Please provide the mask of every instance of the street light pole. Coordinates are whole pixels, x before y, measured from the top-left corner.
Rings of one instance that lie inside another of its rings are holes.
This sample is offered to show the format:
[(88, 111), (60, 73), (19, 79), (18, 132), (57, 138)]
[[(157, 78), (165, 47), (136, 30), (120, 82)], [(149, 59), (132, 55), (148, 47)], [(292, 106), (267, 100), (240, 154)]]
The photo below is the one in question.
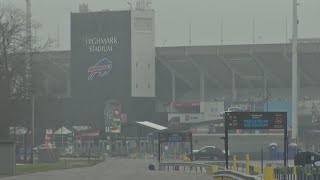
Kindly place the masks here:
[(33, 149), (34, 144), (34, 139), (35, 135), (34, 137), (35, 133), (34, 134), (35, 126), (34, 124), (36, 123), (34, 123), (35, 119), (35, 98), (33, 94), (32, 97), (32, 128), (31, 126), (32, 130), (32, 144), (31, 142), (32, 146)]
[(296, 141), (297, 143), (298, 137), (298, 115), (297, 111), (298, 95), (298, 62), (297, 49), (298, 41), (298, 24), (297, 9), (298, 3), (297, 5), (297, 0), (293, 0), (293, 20), (292, 25), (293, 23), (292, 38), (292, 139)]
[(32, 95), (31, 100), (32, 110), (31, 131), (31, 144), (30, 157), (31, 155), (30, 160), (33, 165), (34, 159), (33, 149), (34, 147), (34, 140), (35, 134), (34, 130), (35, 130), (34, 126), (35, 110), (34, 106), (35, 102), (34, 95)]

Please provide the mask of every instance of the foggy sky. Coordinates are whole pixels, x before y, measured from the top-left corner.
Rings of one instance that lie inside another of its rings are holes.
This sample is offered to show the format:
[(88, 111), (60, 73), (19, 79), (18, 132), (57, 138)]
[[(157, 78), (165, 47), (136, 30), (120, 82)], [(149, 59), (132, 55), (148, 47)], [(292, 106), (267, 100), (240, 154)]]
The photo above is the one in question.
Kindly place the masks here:
[[(189, 24), (191, 24), (191, 37), (192, 45), (208, 45), (221, 43), (221, 21), (223, 21), (223, 44), (245, 44), (252, 43), (253, 35), (253, 18), (255, 23), (255, 33), (254, 35), (256, 43), (278, 43), (286, 41), (286, 33), (291, 39), (292, 15), (292, 0), (153, 0), (152, 6), (156, 12), (156, 46), (180, 46), (189, 44)], [(42, 28), (36, 35), (45, 38), (50, 37), (56, 39), (59, 31), (60, 46), (59, 49), (70, 49), (70, 12), (77, 12), (79, 3), (84, 2), (89, 4), (89, 9), (92, 11), (104, 9), (117, 10), (129, 9), (127, 2), (128, 1), (134, 4), (135, 0), (31, 0), (32, 6), (32, 19), (42, 24)], [(320, 0), (299, 0), (300, 4), (298, 12), (300, 22), (299, 27), (299, 37), (308, 38), (320, 38), (320, 4)], [(25, 0), (0, 0), (1, 3), (9, 3), (15, 6), (25, 9)], [(287, 20), (287, 34), (286, 31), (286, 18)]]

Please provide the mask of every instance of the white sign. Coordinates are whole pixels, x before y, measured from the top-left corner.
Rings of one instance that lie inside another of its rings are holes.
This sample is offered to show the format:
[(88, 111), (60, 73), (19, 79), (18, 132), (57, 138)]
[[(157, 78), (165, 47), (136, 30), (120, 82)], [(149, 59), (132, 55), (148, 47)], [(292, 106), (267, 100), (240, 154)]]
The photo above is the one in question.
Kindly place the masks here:
[(53, 130), (51, 129), (46, 129), (46, 134), (49, 135), (53, 134)]
[(205, 118), (207, 121), (221, 119), (220, 114), (220, 112), (224, 111), (224, 102), (201, 102), (200, 105), (200, 112), (203, 113), (204, 113)]
[(200, 102), (200, 112), (203, 113), (219, 114), (220, 112), (224, 110), (224, 102)]
[(176, 113), (178, 114), (168, 114), (168, 122), (171, 123), (174, 121), (174, 122), (178, 121), (178, 123), (195, 123), (202, 122), (206, 121), (204, 114), (180, 114)]
[(200, 102), (200, 113), (193, 113), (195, 114), (187, 113), (172, 113), (168, 114), (168, 120), (169, 124), (172, 123), (196, 123), (209, 121), (221, 119), (220, 114), (220, 112), (224, 111), (224, 102)]
[(299, 114), (307, 115), (311, 115), (312, 113), (312, 111), (316, 110), (314, 109), (319, 110), (320, 108), (320, 101), (317, 101), (310, 100), (306, 101), (300, 101), (298, 105), (298, 108)]

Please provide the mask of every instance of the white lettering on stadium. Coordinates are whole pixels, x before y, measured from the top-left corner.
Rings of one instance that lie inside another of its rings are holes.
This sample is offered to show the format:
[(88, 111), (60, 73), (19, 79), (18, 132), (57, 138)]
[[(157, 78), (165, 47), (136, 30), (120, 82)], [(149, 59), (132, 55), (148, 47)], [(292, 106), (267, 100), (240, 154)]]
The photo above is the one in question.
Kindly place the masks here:
[(117, 37), (108, 37), (106, 38), (85, 38), (84, 40), (86, 45), (99, 45), (114, 44), (118, 44), (118, 40)]
[(110, 36), (112, 37), (108, 37), (96, 38), (97, 37), (89, 38), (83, 38), (84, 45), (86, 45), (87, 46), (90, 53), (99, 52), (112, 52), (114, 49), (114, 45), (119, 43), (118, 38), (114, 36)]
[(114, 46), (89, 46), (89, 52), (111, 52), (113, 47)]

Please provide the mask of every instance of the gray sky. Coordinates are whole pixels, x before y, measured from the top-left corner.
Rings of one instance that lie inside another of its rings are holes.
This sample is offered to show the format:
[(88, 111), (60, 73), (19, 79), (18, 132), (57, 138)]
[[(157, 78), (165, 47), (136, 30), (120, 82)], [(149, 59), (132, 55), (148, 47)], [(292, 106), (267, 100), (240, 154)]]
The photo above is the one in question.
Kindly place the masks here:
[[(221, 19), (223, 19), (223, 38), (224, 44), (237, 44), (252, 43), (253, 29), (253, 18), (255, 22), (255, 39), (256, 43), (274, 43), (285, 42), (286, 38), (286, 18), (288, 22), (288, 37), (291, 38), (292, 0), (153, 0), (153, 7), (156, 12), (156, 46), (166, 46), (187, 45), (189, 41), (189, 25), (191, 23), (192, 45), (197, 45), (220, 44), (221, 37), (220, 29)], [(134, 3), (137, 0), (31, 0), (32, 6), (32, 18), (42, 24), (42, 28), (38, 34), (42, 37), (47, 37), (56, 38), (59, 26), (60, 42), (60, 49), (70, 49), (70, 11), (77, 12), (79, 3), (84, 2), (89, 3), (89, 9), (93, 11), (102, 9), (119, 10), (128, 9), (127, 1)], [(300, 21), (299, 28), (299, 37), (308, 38), (320, 38), (320, 1), (318, 0), (299, 0), (300, 4), (298, 12)], [(25, 0), (0, 0), (1, 3), (10, 3), (21, 8), (25, 9)]]

